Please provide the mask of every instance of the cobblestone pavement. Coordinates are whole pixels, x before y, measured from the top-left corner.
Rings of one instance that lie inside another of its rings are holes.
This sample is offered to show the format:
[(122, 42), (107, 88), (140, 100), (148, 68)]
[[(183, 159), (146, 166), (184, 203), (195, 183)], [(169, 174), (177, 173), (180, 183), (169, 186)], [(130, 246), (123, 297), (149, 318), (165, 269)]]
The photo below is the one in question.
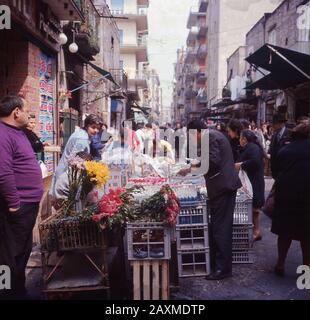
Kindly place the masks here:
[[(301, 300), (310, 300), (310, 290), (298, 290), (296, 286), (297, 275), (296, 272), (297, 267), (302, 263), (301, 251), (298, 243), (294, 242), (289, 252), (286, 268), (286, 275), (283, 279), (274, 275), (273, 269), (277, 256), (276, 236), (269, 231), (271, 222), (267, 217), (263, 216), (262, 218), (263, 240), (255, 244), (254, 248), (255, 254), (255, 263), (251, 265), (243, 265), (234, 266), (233, 273), (233, 278), (220, 281), (212, 282), (208, 281), (203, 278), (190, 278), (180, 279), (180, 289), (172, 294), (172, 299), (190, 300), (194, 299), (201, 300), (288, 300), (292, 299)], [(28, 269), (27, 283), (30, 299), (42, 299), (43, 297), (40, 289), (41, 269), (37, 267)], [(266, 180), (266, 189), (270, 190), (272, 184), (272, 180)], [(39, 258), (34, 256), (32, 260)]]

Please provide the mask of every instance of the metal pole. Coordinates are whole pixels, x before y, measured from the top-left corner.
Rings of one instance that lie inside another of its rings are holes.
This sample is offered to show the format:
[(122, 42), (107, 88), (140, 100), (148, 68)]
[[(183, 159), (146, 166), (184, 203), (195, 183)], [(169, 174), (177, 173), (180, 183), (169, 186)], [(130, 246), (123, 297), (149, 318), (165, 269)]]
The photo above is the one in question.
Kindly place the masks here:
[(292, 62), (283, 55), (278, 51), (271, 46), (269, 45), (267, 45), (267, 47), (279, 56), (285, 61), (298, 71), (309, 80), (310, 80), (310, 75), (309, 75), (302, 70)]
[(104, 76), (102, 76), (86, 83), (72, 90), (71, 89), (71, 93), (72, 93), (79, 90), (88, 85), (95, 82), (99, 81), (99, 80), (107, 78), (108, 75), (109, 77), (109, 74), (108, 74)]

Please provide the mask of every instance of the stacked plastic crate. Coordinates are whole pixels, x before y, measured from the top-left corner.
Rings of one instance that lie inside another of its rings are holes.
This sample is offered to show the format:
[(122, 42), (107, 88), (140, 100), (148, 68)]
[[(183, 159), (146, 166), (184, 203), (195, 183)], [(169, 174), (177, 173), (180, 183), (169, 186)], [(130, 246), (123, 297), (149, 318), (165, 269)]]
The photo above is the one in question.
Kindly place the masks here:
[(197, 188), (186, 186), (184, 187), (175, 189), (181, 205), (181, 211), (178, 219), (178, 223), (176, 229), (177, 247), (178, 261), (179, 277), (183, 277), (204, 276), (210, 273), (210, 256), (208, 234), (207, 212), (206, 199), (201, 196)]
[(253, 241), (253, 220), (252, 199), (245, 193), (239, 190), (237, 196), (235, 209), (234, 213), (233, 236), (233, 263), (238, 264), (248, 264), (254, 262)]

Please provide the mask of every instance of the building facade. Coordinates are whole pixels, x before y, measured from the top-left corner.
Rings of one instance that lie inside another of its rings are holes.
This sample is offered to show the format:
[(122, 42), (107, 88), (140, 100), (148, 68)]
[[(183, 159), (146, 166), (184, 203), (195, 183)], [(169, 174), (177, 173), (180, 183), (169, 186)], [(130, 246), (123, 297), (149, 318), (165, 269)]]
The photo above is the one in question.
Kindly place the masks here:
[[(43, 140), (52, 144), (59, 144), (60, 139), (59, 128), (59, 98), (58, 94), (59, 84), (58, 78), (59, 70), (58, 58), (61, 51), (61, 46), (59, 40), (59, 36), (62, 31), (62, 25), (61, 21), (81, 21), (83, 16), (74, 1), (37, 1), (31, 0), (23, 1), (19, 0), (11, 1), (6, 1), (0, 3), (9, 6), (11, 14), (11, 29), (7, 30), (0, 30), (0, 97), (9, 94), (23, 94), (31, 106), (31, 113), (35, 115), (37, 120), (36, 132)], [(57, 162), (57, 155), (48, 152), (45, 157), (45, 161), (49, 171), (52, 172)]]
[(148, 85), (147, 81), (148, 61), (147, 40), (148, 34), (148, 12), (149, 0), (110, 0), (110, 6), (112, 15), (116, 18), (119, 30), (120, 46), (120, 68), (125, 70), (128, 78), (128, 94), (129, 100), (127, 106), (127, 110), (126, 115), (127, 119), (132, 117), (134, 113), (132, 113), (133, 107), (142, 107), (148, 98)]
[(208, 80), (207, 92), (208, 100), (208, 107), (211, 108), (219, 102), (223, 97), (223, 92), (227, 87), (227, 65), (226, 61), (237, 48), (245, 44), (245, 37), (247, 32), (265, 12), (274, 10), (282, 0), (269, 1), (271, 0), (264, 0), (255, 2), (228, 0), (208, 0), (207, 20), (208, 32), (207, 30), (208, 48), (207, 70)]
[[(253, 27), (246, 35), (247, 55), (249, 56), (259, 49), (266, 43), (298, 52), (309, 55), (310, 53), (310, 1), (294, 0), (291, 1), (285, 0), (271, 13), (264, 15)], [(300, 117), (310, 115), (310, 105), (309, 84), (305, 84), (284, 90), (260, 90), (257, 88), (256, 93), (258, 97), (257, 120), (259, 122), (271, 121), (273, 114), (279, 111), (279, 107), (286, 105), (287, 109), (286, 111), (288, 120), (294, 122)], [(268, 73), (264, 70), (257, 70), (252, 68), (248, 65), (253, 82), (260, 80)], [(290, 77), (289, 73), (285, 76)]]

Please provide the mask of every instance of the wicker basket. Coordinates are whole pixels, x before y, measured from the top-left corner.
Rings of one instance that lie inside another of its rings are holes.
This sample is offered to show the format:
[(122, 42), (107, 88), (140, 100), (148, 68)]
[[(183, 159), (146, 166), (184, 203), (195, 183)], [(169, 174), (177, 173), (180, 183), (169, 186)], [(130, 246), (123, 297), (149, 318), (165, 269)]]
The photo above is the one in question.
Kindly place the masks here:
[(54, 251), (66, 251), (99, 248), (105, 248), (107, 244), (106, 230), (100, 229), (96, 223), (91, 220), (84, 221), (76, 220), (69, 221), (59, 219), (60, 215), (59, 213), (51, 216), (39, 224), (39, 229), (41, 245), (42, 250), (51, 252)]

